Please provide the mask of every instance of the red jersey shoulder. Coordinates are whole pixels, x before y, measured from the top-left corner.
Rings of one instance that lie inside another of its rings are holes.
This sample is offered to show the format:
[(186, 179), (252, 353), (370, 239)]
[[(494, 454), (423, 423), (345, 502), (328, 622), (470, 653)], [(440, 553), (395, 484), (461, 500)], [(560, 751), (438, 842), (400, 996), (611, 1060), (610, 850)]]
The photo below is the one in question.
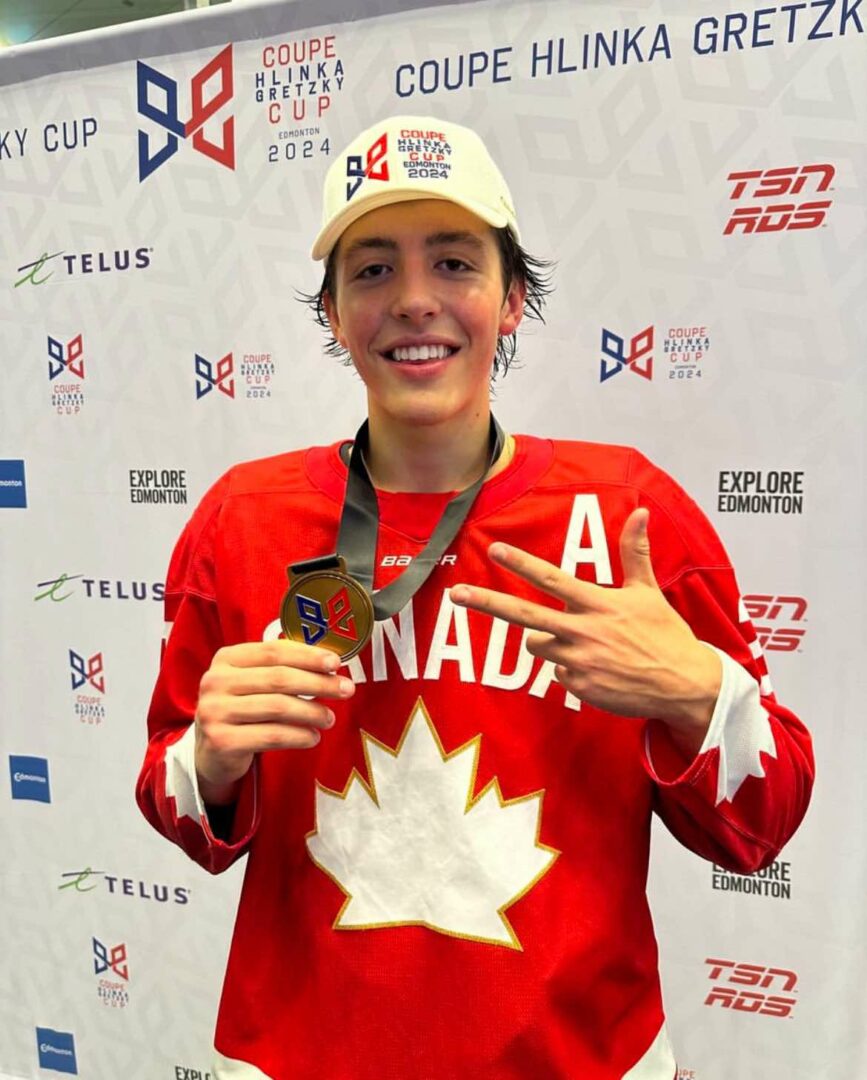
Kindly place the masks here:
[[(649, 534), (654, 563), (660, 581), (671, 581), (692, 568), (727, 568), (730, 564), (722, 543), (701, 508), (672, 477), (635, 448), (614, 444), (559, 440), (553, 442), (554, 454), (551, 464), (538, 486), (538, 490), (578, 487), (598, 495), (601, 505), (620, 506), (625, 519), (631, 509), (642, 506), (650, 510)], [(616, 543), (616, 536), (608, 539)]]
[(541, 480), (539, 486), (544, 488), (573, 486), (577, 484), (627, 484), (631, 457), (638, 452), (629, 447), (613, 444), (606, 444), (574, 440), (551, 440), (553, 455), (549, 466)]
[(206, 597), (214, 596), (214, 560), (215, 536), (221, 514), (226, 506), (237, 499), (269, 493), (288, 493), (308, 491), (310, 486), (305, 469), (306, 450), (298, 450), (234, 465), (215, 481), (202, 497), (176, 544), (170, 563), (166, 585), (166, 594), (193, 592)]

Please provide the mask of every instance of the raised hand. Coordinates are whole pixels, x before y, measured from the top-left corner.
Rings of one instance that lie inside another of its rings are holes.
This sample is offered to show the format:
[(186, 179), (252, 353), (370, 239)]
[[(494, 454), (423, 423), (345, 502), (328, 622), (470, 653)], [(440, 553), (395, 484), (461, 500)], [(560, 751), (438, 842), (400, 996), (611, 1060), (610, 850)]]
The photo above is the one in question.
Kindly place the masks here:
[(449, 590), (453, 602), (528, 628), (527, 646), (529, 653), (554, 662), (557, 679), (571, 692), (596, 707), (625, 716), (657, 717), (680, 735), (679, 742), (697, 751), (707, 729), (720, 687), (721, 663), (716, 653), (698, 641), (688, 624), (667, 601), (654, 576), (647, 533), (648, 510), (636, 509), (626, 521), (619, 541), (624, 578), (622, 587), (615, 589), (580, 581), (551, 564), (518, 548), (497, 542), (489, 548), (490, 559), (562, 602), (563, 611), (511, 595), (461, 583)]

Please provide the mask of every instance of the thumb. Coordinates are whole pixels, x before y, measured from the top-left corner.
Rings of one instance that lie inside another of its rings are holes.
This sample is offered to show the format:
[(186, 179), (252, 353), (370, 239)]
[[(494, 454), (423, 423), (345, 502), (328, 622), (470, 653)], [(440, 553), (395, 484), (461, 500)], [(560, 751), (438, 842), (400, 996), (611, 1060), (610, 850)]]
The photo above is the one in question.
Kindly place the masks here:
[(620, 538), (620, 553), (625, 585), (640, 583), (658, 588), (651, 561), (650, 545), (647, 532), (647, 525), (649, 517), (649, 509), (639, 508), (632, 512), (625, 522)]

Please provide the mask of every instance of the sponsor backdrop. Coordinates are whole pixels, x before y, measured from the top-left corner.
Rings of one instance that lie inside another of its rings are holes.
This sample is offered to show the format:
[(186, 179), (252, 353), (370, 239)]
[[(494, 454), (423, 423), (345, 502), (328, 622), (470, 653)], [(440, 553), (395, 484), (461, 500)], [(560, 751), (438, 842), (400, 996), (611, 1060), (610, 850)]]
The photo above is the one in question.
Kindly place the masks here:
[[(145, 743), (144, 717), (162, 646), (162, 578), (173, 542), (202, 492), (232, 462), (353, 434), (365, 410), (359, 379), (322, 352), (323, 337), (296, 296), (319, 286), (319, 270), (309, 259), (323, 176), (334, 152), (360, 129), (394, 112), (443, 115), (478, 129), (511, 181), (528, 250), (558, 263), (547, 323), (520, 335), (520, 366), (497, 384), (496, 411), (507, 429), (637, 445), (677, 477), (705, 508), (730, 550), (779, 695), (813, 726), (820, 772), (813, 805), (799, 834), (775, 864), (752, 879), (730, 874), (656, 834), (651, 879), (667, 1006), (683, 1077), (712, 1080), (867, 1076), (867, 1032), (863, 1020), (867, 832), (863, 767), (865, 536), (864, 218), (867, 9), (857, 0), (785, 5), (490, 1), (464, 4), (257, 3), (4, 52), (0, 80), (0, 409), (0, 684), (5, 791), (0, 791), (4, 918), (0, 921), (0, 1074), (17, 1078), (65, 1073), (100, 1080), (208, 1077), (213, 1024), (241, 871), (213, 880), (146, 827), (131, 795)], [(442, 168), (444, 151), (419, 139), (419, 169)], [(376, 146), (358, 171), (382, 167)]]

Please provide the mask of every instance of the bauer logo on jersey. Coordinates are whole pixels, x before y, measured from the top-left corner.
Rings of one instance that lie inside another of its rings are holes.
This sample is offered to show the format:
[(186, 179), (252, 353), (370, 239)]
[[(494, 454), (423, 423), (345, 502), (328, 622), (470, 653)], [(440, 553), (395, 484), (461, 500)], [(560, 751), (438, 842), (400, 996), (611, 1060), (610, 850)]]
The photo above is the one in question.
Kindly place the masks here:
[(198, 354), (195, 355), (196, 397), (198, 401), (215, 389), (230, 398), (234, 399), (235, 395), (234, 364), (233, 355), (230, 351), (218, 361), (212, 362)]
[(178, 116), (179, 102), (178, 82), (141, 60), (137, 64), (137, 106), (139, 114), (161, 129), (161, 135), (138, 130), (139, 181), (143, 182), (178, 151), (180, 139), (190, 138), (194, 150), (231, 171), (235, 166), (234, 115), (208, 122), (230, 102), (233, 96), (233, 52), (230, 43), (191, 78), (189, 90), (191, 116), (186, 122)]
[(49, 335), (47, 339), (48, 343), (48, 357), (49, 379), (53, 380), (66, 371), (70, 375), (81, 379), (85, 378), (82, 334), (78, 335), (65, 344)]
[(347, 177), (346, 194), (347, 203), (355, 195), (365, 180), (389, 181), (390, 177), (388, 163), (386, 156), (388, 148), (387, 141), (387, 133), (383, 133), (367, 150), (363, 159), (361, 155), (348, 155), (346, 162), (346, 173)]
[(600, 363), (600, 382), (604, 382), (623, 371), (628, 370), (648, 380), (652, 379), (653, 367), (654, 329), (651, 324), (632, 337), (627, 352), (625, 339), (607, 328), (602, 329), (601, 347), (602, 355)]

